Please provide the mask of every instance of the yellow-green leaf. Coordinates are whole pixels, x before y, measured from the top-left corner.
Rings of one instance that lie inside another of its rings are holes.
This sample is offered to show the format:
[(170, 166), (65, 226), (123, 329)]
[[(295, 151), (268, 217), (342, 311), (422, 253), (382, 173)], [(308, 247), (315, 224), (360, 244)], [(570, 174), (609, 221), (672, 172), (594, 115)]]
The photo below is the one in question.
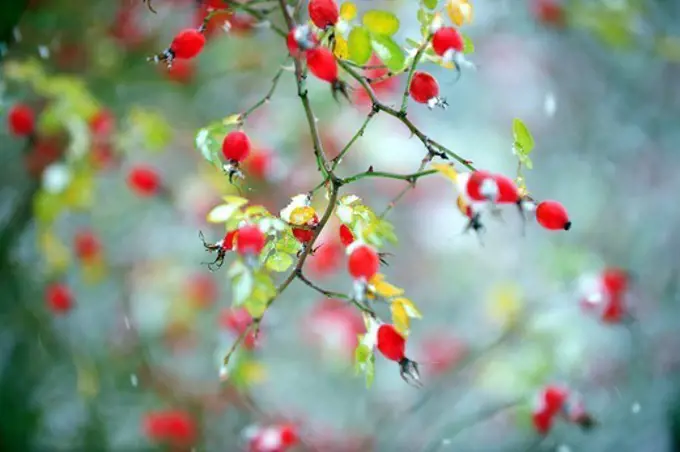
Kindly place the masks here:
[(530, 154), (534, 147), (534, 140), (532, 135), (527, 126), (519, 119), (515, 118), (513, 121), (513, 130), (514, 146), (518, 154), (526, 156)]
[(345, 38), (340, 35), (339, 34), (335, 36), (335, 40), (333, 46), (333, 52), (336, 57), (340, 59), (347, 59), (349, 56), (348, 41), (344, 39)]
[(385, 276), (379, 273), (374, 275), (368, 283), (372, 288), (374, 293), (384, 298), (390, 298), (398, 296), (403, 294), (404, 290), (391, 284), (385, 280)]
[(234, 213), (239, 209), (239, 206), (235, 204), (223, 204), (215, 207), (208, 213), (206, 218), (207, 222), (212, 223), (223, 223), (229, 220)]
[(129, 123), (134, 127), (139, 129), (142, 134), (145, 146), (150, 150), (162, 150), (171, 141), (173, 133), (171, 126), (161, 114), (157, 112), (148, 110), (138, 107), (134, 107), (130, 113), (129, 118)]
[(431, 164), (431, 168), (437, 171), (441, 174), (455, 183), (457, 180), (458, 173), (454, 168), (452, 164), (435, 163), (437, 164)]
[(363, 25), (372, 33), (380, 35), (391, 36), (398, 31), (400, 24), (399, 19), (392, 13), (386, 11), (376, 10), (372, 10), (365, 13), (362, 19)]
[(373, 49), (381, 60), (388, 68), (394, 72), (400, 71), (405, 66), (405, 54), (401, 47), (388, 36), (378, 35), (373, 35), (371, 43)]
[(460, 27), (464, 24), (468, 24), (472, 22), (473, 18), (473, 8), (471, 4), (469, 4), (468, 0), (448, 0), (446, 6), (447, 12), (452, 22), (456, 25)]
[(222, 197), (226, 204), (230, 204), (235, 205), (239, 207), (246, 205), (249, 201), (249, 200), (243, 197), (232, 195), (227, 195)]
[(267, 258), (266, 265), (269, 270), (276, 272), (283, 272), (287, 270), (293, 264), (294, 260), (289, 254), (284, 253), (280, 252), (276, 252)]
[(351, 21), (356, 17), (357, 13), (357, 8), (355, 4), (349, 1), (347, 1), (342, 3), (340, 7), (340, 18), (346, 21)]
[(294, 208), (290, 214), (289, 222), (294, 225), (304, 225), (308, 222), (314, 218), (315, 211), (312, 207), (308, 206), (302, 206)]
[(431, 10), (435, 9), (437, 5), (438, 1), (439, 0), (423, 0), (423, 5), (427, 8)]
[(231, 115), (226, 117), (221, 120), (222, 124), (226, 126), (233, 125), (239, 123), (241, 118), (241, 114), (233, 114)]
[(410, 319), (405, 309), (404, 305), (400, 302), (395, 302), (391, 303), (390, 307), (392, 316), (392, 322), (396, 330), (401, 334), (405, 336), (408, 335), (410, 324)]
[(488, 302), (489, 315), (502, 325), (508, 325), (513, 323), (517, 320), (522, 308), (522, 294), (520, 289), (515, 283), (505, 283), (497, 286), (490, 291)]
[(464, 45), (463, 48), (463, 52), (464, 54), (468, 54), (473, 53), (475, 48), (473, 42), (469, 36), (463, 34), (462, 36)]
[(422, 315), (415, 305), (410, 299), (404, 297), (394, 298), (393, 303), (400, 303), (403, 307), (408, 317), (413, 318), (418, 318), (418, 319), (422, 318)]
[(369, 60), (372, 53), (370, 34), (366, 28), (361, 26), (357, 26), (351, 30), (348, 40), (348, 44), (349, 58), (357, 64), (364, 65)]
[(41, 254), (45, 260), (49, 271), (56, 273), (60, 273), (67, 270), (69, 263), (70, 265), (71, 258), (68, 247), (55, 235), (51, 231), (42, 232), (39, 238), (39, 242)]

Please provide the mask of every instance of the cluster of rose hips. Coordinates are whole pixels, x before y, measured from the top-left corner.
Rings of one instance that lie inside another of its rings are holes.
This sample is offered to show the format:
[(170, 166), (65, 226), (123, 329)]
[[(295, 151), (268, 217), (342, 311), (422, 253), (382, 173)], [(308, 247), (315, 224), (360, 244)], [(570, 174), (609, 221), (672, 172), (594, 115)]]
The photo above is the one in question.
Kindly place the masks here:
[(267, 426), (252, 426), (243, 431), (247, 441), (247, 448), (248, 452), (286, 452), (300, 443), (298, 428), (295, 425), (284, 423)]
[(537, 432), (543, 435), (548, 434), (556, 418), (561, 417), (569, 422), (577, 425), (586, 430), (592, 428), (596, 423), (594, 419), (586, 410), (582, 398), (576, 393), (564, 387), (557, 385), (548, 385), (538, 393), (534, 408), (532, 414), (532, 423)]
[(516, 205), (524, 219), (524, 213), (534, 211), (538, 224), (547, 230), (569, 230), (572, 224), (566, 210), (562, 204), (553, 200), (548, 200), (537, 203), (531, 198), (523, 193), (512, 179), (503, 175), (481, 170), (459, 175), (457, 181), (460, 194), (458, 200), (458, 206), (461, 211), (469, 220), (467, 228), (479, 232), (484, 229), (480, 220), (482, 209), (489, 204), (495, 209), (497, 205)]

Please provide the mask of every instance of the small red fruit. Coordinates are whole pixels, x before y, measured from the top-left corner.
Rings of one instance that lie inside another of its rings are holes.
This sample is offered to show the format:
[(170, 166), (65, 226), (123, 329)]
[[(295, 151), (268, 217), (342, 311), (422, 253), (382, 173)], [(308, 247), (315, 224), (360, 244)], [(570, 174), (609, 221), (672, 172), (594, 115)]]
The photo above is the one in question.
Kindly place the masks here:
[(486, 171), (480, 170), (472, 172), (468, 179), (465, 187), (467, 196), (474, 201), (486, 201), (497, 196), (498, 191), (498, 187), (493, 178), (492, 174)]
[(174, 58), (183, 59), (191, 59), (197, 56), (202, 50), (206, 41), (205, 37), (202, 32), (197, 29), (185, 29), (178, 33), (173, 40), (169, 48)]
[(30, 106), (23, 104), (16, 104), (11, 107), (8, 113), (8, 123), (10, 132), (16, 136), (27, 136), (33, 133), (35, 126), (35, 114)]
[(322, 47), (315, 47), (305, 52), (308, 67), (310, 72), (316, 77), (331, 84), (333, 96), (336, 97), (339, 92), (348, 99), (347, 88), (345, 83), (338, 79), (338, 66), (334, 55), (328, 48)]
[(89, 230), (81, 230), (76, 233), (74, 239), (74, 244), (75, 252), (79, 259), (86, 261), (95, 258), (101, 252), (101, 244), (99, 240), (93, 232)]
[[(237, 335), (243, 334), (251, 325), (253, 321), (253, 318), (245, 308), (240, 307), (238, 308), (228, 309), (222, 312), (220, 316), (220, 324)], [(256, 331), (254, 330), (249, 331), (244, 338), (244, 347), (248, 350), (252, 350), (256, 344)]]
[(259, 150), (253, 150), (245, 161), (244, 164), (246, 172), (248, 173), (250, 177), (260, 180), (267, 180), (272, 168), (273, 158), (272, 153), (268, 151), (257, 149)]
[(279, 430), (282, 446), (286, 447), (291, 447), (297, 444), (299, 440), (299, 437), (296, 426), (288, 424), (280, 426)]
[(62, 314), (67, 312), (72, 308), (73, 302), (73, 298), (70, 290), (65, 284), (55, 283), (50, 285), (46, 288), (45, 297), (49, 308), (54, 312), (58, 314)]
[(338, 69), (335, 57), (330, 50), (324, 47), (317, 47), (306, 51), (307, 62), (310, 71), (313, 75), (322, 80), (333, 84), (338, 78)]
[(393, 325), (387, 324), (382, 324), (377, 331), (377, 348), (387, 359), (398, 362), (402, 361), (405, 357), (405, 349), (406, 341), (404, 337), (397, 331)]
[(340, 240), (345, 247), (346, 247), (353, 243), (355, 239), (354, 235), (347, 225), (343, 224), (342, 224), (339, 229), (339, 234)]
[(95, 138), (102, 139), (108, 138), (113, 133), (115, 126), (115, 118), (111, 112), (105, 109), (101, 109), (96, 114), (91, 117), (89, 122), (90, 130)]
[(432, 42), (432, 47), (436, 54), (443, 57), (448, 60), (452, 59), (454, 52), (462, 52), (464, 48), (464, 42), (462, 37), (456, 29), (452, 27), (442, 27), (433, 35)]
[(339, 9), (335, 0), (310, 0), (308, 6), (308, 12), (311, 20), (316, 27), (323, 29), (336, 24), (339, 19)]
[(318, 245), (313, 254), (307, 260), (309, 268), (317, 277), (325, 276), (337, 270), (343, 256), (343, 247), (338, 243), (334, 241), (326, 241)]
[[(307, 243), (312, 240), (314, 234), (314, 230), (312, 229), (293, 228), (292, 231), (293, 234), (298, 241), (302, 243)], [(314, 228), (318, 225), (319, 221), (318, 215), (314, 213), (314, 217), (307, 222), (306, 227)]]
[(562, 204), (556, 201), (548, 200), (539, 203), (536, 208), (536, 218), (539, 224), (546, 229), (551, 230), (569, 230), (572, 224), (569, 219), (567, 211)]
[(378, 253), (372, 248), (366, 245), (361, 245), (352, 251), (348, 260), (348, 269), (351, 276), (356, 279), (368, 281), (379, 271), (380, 261)]
[(564, 9), (559, 0), (532, 0), (531, 6), (532, 12), (537, 19), (544, 24), (559, 27), (565, 26), (565, 14)]
[(143, 429), (147, 437), (152, 440), (158, 442), (168, 442), (177, 446), (187, 446), (195, 441), (197, 432), (194, 420), (188, 413), (177, 410), (168, 410), (148, 413), (143, 420)]
[(226, 159), (232, 162), (241, 162), (247, 158), (250, 152), (251, 144), (247, 135), (241, 131), (233, 131), (226, 135), (223, 141), (222, 148), (223, 154)]
[(611, 294), (622, 294), (627, 291), (630, 277), (628, 273), (625, 270), (617, 268), (608, 268), (603, 271), (601, 278), (604, 288)]
[(426, 72), (417, 71), (414, 74), (409, 87), (409, 94), (416, 102), (426, 104), (431, 109), (438, 106), (444, 109), (448, 106), (445, 100), (439, 97), (439, 85), (436, 79), (430, 74)]
[(127, 181), (129, 188), (139, 196), (147, 197), (152, 196), (158, 193), (161, 187), (160, 182), (160, 178), (156, 170), (150, 167), (139, 165), (140, 166), (133, 167), (128, 174)]
[(258, 255), (262, 250), (266, 242), (266, 238), (263, 232), (255, 225), (246, 225), (239, 228), (235, 239), (236, 245), (236, 251), (241, 255)]
[(542, 435), (546, 435), (550, 430), (553, 423), (554, 415), (545, 410), (537, 411), (532, 413), (532, 422), (537, 432)]
[(517, 203), (520, 199), (518, 187), (512, 179), (503, 175), (497, 175), (492, 176), (498, 190), (498, 194), (494, 202), (499, 203)]
[(544, 389), (543, 394), (544, 407), (549, 413), (554, 414), (558, 413), (563, 407), (569, 395), (569, 391), (563, 387), (551, 385)]

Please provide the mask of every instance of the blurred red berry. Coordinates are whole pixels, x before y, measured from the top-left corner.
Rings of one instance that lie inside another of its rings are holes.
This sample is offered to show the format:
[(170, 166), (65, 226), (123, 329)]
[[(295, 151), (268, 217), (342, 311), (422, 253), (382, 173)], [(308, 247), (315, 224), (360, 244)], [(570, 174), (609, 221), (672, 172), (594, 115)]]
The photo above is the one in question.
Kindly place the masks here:
[(91, 230), (80, 230), (75, 234), (74, 241), (74, 246), (75, 252), (78, 258), (85, 261), (91, 260), (99, 255), (101, 248), (101, 243), (96, 235)]
[(90, 130), (94, 137), (98, 139), (104, 139), (110, 137), (115, 128), (115, 117), (109, 110), (101, 109), (91, 117), (89, 122)]
[(35, 124), (35, 115), (33, 109), (28, 105), (19, 103), (12, 106), (8, 113), (8, 126), (11, 133), (16, 136), (28, 136), (34, 132)]
[(398, 362), (402, 361), (405, 357), (405, 350), (406, 340), (396, 329), (393, 325), (388, 324), (384, 324), (379, 327), (377, 334), (377, 348), (387, 359)]
[(187, 446), (193, 443), (196, 439), (197, 431), (195, 423), (193, 419), (187, 412), (176, 410), (167, 410), (148, 413), (143, 420), (143, 429), (147, 437), (154, 442), (158, 442), (169, 443), (176, 446)]
[(156, 195), (159, 191), (161, 187), (160, 178), (156, 170), (150, 167), (140, 165), (132, 168), (128, 173), (127, 182), (131, 190), (139, 196), (146, 197)]
[(338, 69), (335, 57), (329, 49), (325, 47), (315, 47), (305, 52), (306, 57), (309, 70), (314, 76), (329, 83), (335, 83), (338, 79)]
[(327, 27), (335, 25), (339, 19), (339, 9), (335, 0), (310, 0), (308, 6), (309, 17), (316, 27), (323, 29)]
[(49, 308), (56, 314), (62, 314), (70, 311), (73, 305), (73, 298), (70, 290), (65, 284), (55, 283), (50, 285), (46, 288), (45, 297)]
[(432, 47), (436, 54), (440, 56), (444, 56), (451, 52), (462, 52), (464, 47), (464, 42), (460, 33), (454, 27), (442, 27), (433, 35), (432, 42)]
[(218, 294), (217, 286), (214, 280), (210, 275), (203, 273), (197, 273), (190, 277), (185, 284), (185, 290), (188, 298), (198, 305), (204, 307), (211, 305), (216, 301)]
[(264, 247), (266, 242), (266, 238), (263, 232), (255, 225), (246, 225), (239, 228), (235, 238), (236, 244), (236, 251), (241, 255), (258, 255)]
[(536, 19), (542, 23), (550, 26), (561, 27), (565, 25), (566, 19), (564, 8), (560, 0), (531, 0), (531, 10)]
[(258, 149), (251, 152), (249, 156), (244, 162), (244, 168), (250, 177), (260, 180), (267, 180), (272, 166), (273, 160), (272, 153), (268, 151)]
[(225, 136), (222, 146), (223, 155), (228, 161), (241, 162), (247, 158), (251, 149), (250, 139), (243, 131), (232, 131)]
[(197, 56), (202, 50), (205, 44), (205, 36), (198, 29), (186, 29), (179, 32), (175, 37), (170, 45), (169, 49), (173, 54), (174, 58), (181, 59), (191, 59)]
[(536, 208), (536, 218), (539, 224), (546, 229), (551, 230), (569, 230), (572, 224), (566, 210), (562, 204), (556, 201), (548, 200), (539, 203)]
[(164, 72), (168, 79), (176, 83), (183, 84), (187, 84), (191, 82), (193, 78), (195, 73), (195, 69), (193, 63), (189, 60), (176, 60), (170, 67), (166, 67), (162, 68)]
[(380, 262), (378, 254), (374, 249), (366, 245), (360, 245), (350, 253), (348, 261), (348, 269), (351, 276), (356, 279), (362, 279), (366, 281), (370, 280), (379, 270)]
[(343, 249), (339, 243), (332, 241), (325, 241), (319, 245), (313, 255), (310, 256), (307, 261), (310, 269), (316, 276), (326, 276), (336, 271), (340, 266), (340, 262), (343, 255)]
[(354, 235), (347, 225), (343, 224), (342, 224), (339, 229), (339, 235), (341, 243), (346, 247), (353, 243), (355, 239)]

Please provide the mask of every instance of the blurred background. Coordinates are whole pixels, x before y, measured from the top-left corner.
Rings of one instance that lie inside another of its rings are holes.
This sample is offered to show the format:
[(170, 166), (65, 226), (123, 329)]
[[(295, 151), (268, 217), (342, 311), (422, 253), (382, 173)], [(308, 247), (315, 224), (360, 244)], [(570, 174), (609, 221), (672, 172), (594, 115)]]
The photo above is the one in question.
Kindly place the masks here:
[[(420, 363), (426, 388), (414, 390), (400, 379), (397, 365), (377, 356), (375, 383), (367, 390), (363, 377), (354, 375), (352, 358), (363, 323), (357, 310), (325, 298), (296, 280), (267, 314), (260, 337), (235, 354), (228, 382), (219, 380), (219, 362), (239, 334), (243, 319), (232, 306), (227, 269), (209, 273), (199, 231), (212, 243), (222, 238), (223, 229), (206, 223), (206, 215), (227, 194), (240, 194), (195, 146), (198, 129), (249, 108), (266, 94), (279, 67), (290, 66), (284, 41), (270, 29), (284, 24), (276, 1), (249, 2), (266, 20), (255, 20), (243, 12), (218, 15), (209, 23), (207, 46), (198, 58), (168, 68), (145, 61), (165, 49), (178, 31), (201, 23), (208, 6), (191, 0), (153, 0), (154, 13), (140, 0), (18, 0), (2, 4), (0, 106), (2, 117), (0, 215), (0, 442), (3, 450), (164, 450), (235, 451), (247, 449), (249, 438), (268, 427), (293, 424), (299, 438), (290, 450), (353, 451), (680, 451), (680, 342), (678, 290), (680, 159), (676, 148), (680, 138), (680, 3), (670, 0), (472, 0), (475, 20), (463, 27), (475, 47), (461, 76), (428, 62), (422, 67), (437, 77), (450, 107), (445, 111), (411, 103), (408, 116), (428, 135), (480, 167), (515, 177), (512, 120), (521, 117), (536, 138), (532, 170), (523, 169), (527, 185), (535, 199), (557, 199), (568, 208), (574, 227), (568, 232), (549, 232), (530, 222), (525, 234), (514, 210), (487, 220), (483, 247), (474, 234), (462, 234), (466, 221), (457, 208), (450, 182), (440, 177), (423, 178), (388, 215), (399, 238), (384, 274), (419, 306), (424, 318), (413, 322), (406, 355)], [(269, 102), (250, 116), (245, 126), (255, 150), (244, 166), (246, 197), (275, 213), (319, 182), (310, 135), (289, 67)], [(367, 170), (414, 173), (425, 155), (422, 145), (393, 117), (378, 115), (337, 169), (342, 177)], [(353, 91), (350, 102), (333, 102), (326, 84), (310, 78), (308, 88), (326, 151), (336, 156), (364, 121), (369, 108), (360, 90)], [(532, 423), (532, 400), (549, 384), (563, 384), (580, 393), (597, 425), (587, 432), (568, 422), (556, 422), (548, 436), (541, 439)], [(605, 322), (597, 312), (583, 308), (583, 279), (617, 267), (635, 275), (628, 294), (632, 322)], [(305, 273), (322, 287), (345, 294), (352, 291), (335, 219), (319, 239), (325, 246), (306, 262)], [(360, 11), (376, 8), (392, 11), (402, 20), (396, 41), (419, 40), (418, 1), (355, 1)], [(405, 181), (367, 178), (345, 188), (379, 213), (404, 186)], [(36, 111), (37, 133), (30, 140), (11, 133), (6, 116), (17, 103)], [(162, 196), (145, 196), (129, 179), (130, 171), (152, 167), (164, 188)], [(403, 74), (375, 88), (382, 102), (398, 105), (406, 82)], [(512, 336), (502, 334), (509, 322), (516, 326)]]

